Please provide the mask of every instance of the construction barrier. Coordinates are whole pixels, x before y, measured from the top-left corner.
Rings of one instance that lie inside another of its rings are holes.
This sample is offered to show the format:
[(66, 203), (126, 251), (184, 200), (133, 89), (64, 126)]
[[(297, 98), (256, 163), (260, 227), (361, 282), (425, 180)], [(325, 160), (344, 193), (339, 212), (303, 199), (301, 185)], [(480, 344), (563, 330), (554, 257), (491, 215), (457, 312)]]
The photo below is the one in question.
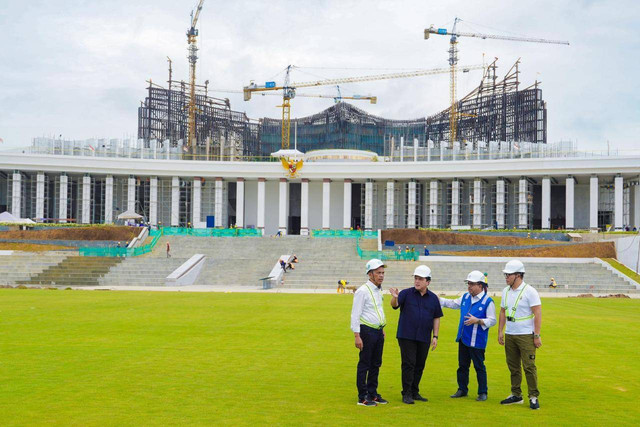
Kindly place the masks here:
[(417, 261), (419, 258), (419, 253), (416, 251), (400, 251), (402, 250), (393, 251), (389, 250), (385, 251), (363, 250), (360, 246), (358, 237), (356, 244), (357, 252), (361, 259), (369, 259), (376, 258), (382, 260), (392, 260), (413, 261)]
[(326, 237), (337, 238), (377, 238), (377, 231), (369, 230), (331, 230), (317, 229), (312, 231), (312, 236), (322, 238)]

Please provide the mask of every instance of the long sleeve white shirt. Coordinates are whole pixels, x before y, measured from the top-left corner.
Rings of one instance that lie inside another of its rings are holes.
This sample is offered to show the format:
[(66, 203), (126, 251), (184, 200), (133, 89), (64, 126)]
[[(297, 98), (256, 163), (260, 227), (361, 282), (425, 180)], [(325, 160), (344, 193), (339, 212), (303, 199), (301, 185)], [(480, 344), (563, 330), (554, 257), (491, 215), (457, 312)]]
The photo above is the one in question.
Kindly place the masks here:
[(370, 281), (368, 281), (355, 292), (353, 302), (351, 316), (351, 330), (355, 333), (359, 333), (360, 329), (361, 319), (367, 323), (378, 327), (386, 324), (386, 320), (383, 308), (383, 297), (382, 290)]
[[(481, 327), (485, 330), (495, 325), (496, 324), (495, 305), (492, 300), (487, 306), (486, 317), (483, 321)], [(439, 299), (441, 306), (453, 309), (460, 309), (462, 297), (453, 300), (440, 297)], [(472, 300), (471, 303), (473, 304), (481, 300), (485, 294), (485, 290), (476, 296), (472, 296)]]

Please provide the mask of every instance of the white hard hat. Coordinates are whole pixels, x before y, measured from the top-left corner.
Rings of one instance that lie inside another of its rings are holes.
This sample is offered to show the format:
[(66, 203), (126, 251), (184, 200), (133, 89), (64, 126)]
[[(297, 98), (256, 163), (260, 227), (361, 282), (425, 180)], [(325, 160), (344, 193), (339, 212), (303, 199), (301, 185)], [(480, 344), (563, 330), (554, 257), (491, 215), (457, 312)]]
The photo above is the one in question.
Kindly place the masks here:
[(486, 283), (484, 274), (480, 271), (474, 270), (469, 273), (466, 280), (467, 282), (482, 283)]
[(503, 269), (503, 273), (509, 274), (516, 273), (524, 273), (525, 269), (524, 265), (521, 261), (517, 260), (510, 260), (506, 265), (504, 271)]
[(386, 267), (382, 261), (378, 259), (372, 259), (367, 262), (366, 267), (366, 273), (368, 273), (373, 270), (375, 270), (380, 267)]
[(430, 268), (425, 265), (421, 265), (417, 267), (416, 268), (413, 275), (425, 278), (431, 278), (431, 272)]

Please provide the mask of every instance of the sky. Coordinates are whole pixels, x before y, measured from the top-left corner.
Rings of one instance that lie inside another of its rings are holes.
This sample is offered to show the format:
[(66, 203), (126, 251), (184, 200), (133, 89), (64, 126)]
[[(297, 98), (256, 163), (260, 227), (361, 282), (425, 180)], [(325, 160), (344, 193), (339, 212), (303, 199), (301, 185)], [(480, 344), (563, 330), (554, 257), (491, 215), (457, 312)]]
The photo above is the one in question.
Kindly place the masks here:
[[(422, 32), (431, 25), (451, 29), (455, 17), (461, 18), (458, 31), (570, 41), (570, 46), (459, 38), (459, 65), (474, 65), (497, 58), (501, 76), (521, 57), (520, 79), (524, 87), (540, 80), (548, 111), (548, 142), (573, 141), (583, 150), (617, 149), (621, 152), (640, 149), (640, 60), (640, 8), (631, 0), (605, 1), (538, 0), (534, 2), (494, 1), (403, 1), (307, 0), (233, 1), (205, 0), (199, 21), (197, 81), (210, 80), (210, 88), (240, 90), (252, 80), (282, 82), (287, 64), (296, 65), (291, 77), (294, 82), (376, 74), (388, 72), (448, 67), (449, 37), (434, 35), (426, 41)], [(185, 35), (196, 0), (68, 0), (33, 1), (1, 0), (0, 5), (0, 143), (0, 149), (29, 145), (33, 136), (61, 136), (65, 139), (136, 137), (137, 110), (146, 93), (147, 79), (164, 86), (168, 78), (167, 56), (173, 60), (173, 79), (188, 81), (187, 43)], [(449, 105), (449, 75), (439, 75), (341, 85), (342, 95), (377, 95), (376, 106), (360, 100), (351, 102), (369, 113), (392, 119), (412, 119), (437, 113)], [(280, 117), (279, 100), (276, 96), (257, 97), (246, 103), (240, 94), (218, 94), (230, 98), (232, 110), (245, 112), (250, 118)], [(333, 99), (298, 98), (292, 100), (292, 117), (305, 117), (332, 106)], [(482, 71), (459, 73), (458, 94), (459, 98), (479, 85)], [(335, 95), (338, 89), (327, 86), (297, 92)]]

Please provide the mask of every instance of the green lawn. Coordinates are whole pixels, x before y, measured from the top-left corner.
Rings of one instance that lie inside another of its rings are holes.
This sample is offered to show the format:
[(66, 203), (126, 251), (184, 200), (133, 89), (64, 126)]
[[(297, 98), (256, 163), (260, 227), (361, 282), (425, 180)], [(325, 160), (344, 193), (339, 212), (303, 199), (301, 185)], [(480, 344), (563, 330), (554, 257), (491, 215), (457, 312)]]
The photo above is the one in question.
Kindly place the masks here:
[[(457, 345), (454, 341), (459, 313), (445, 309), (439, 347), (429, 355), (421, 389), (430, 402), (404, 406), (400, 399), (400, 359), (395, 334), (398, 312), (385, 307), (389, 321), (379, 391), (391, 404), (372, 408), (356, 406), (355, 371), (357, 356), (349, 326), (351, 295), (324, 295), (66, 291), (2, 289), (0, 293), (0, 425), (61, 424), (65, 425), (288, 424), (342, 425), (409, 424), (468, 425), (478, 423), (498, 425), (592, 425), (637, 423), (640, 413), (637, 399), (640, 392), (640, 300), (616, 299), (544, 299), (543, 304), (543, 348), (537, 352), (541, 409), (536, 412), (521, 404), (502, 408), (498, 402), (509, 394), (509, 374), (493, 328), (486, 357), (489, 377), (489, 402), (477, 402), (470, 398), (454, 400), (447, 397), (456, 390)], [(472, 377), (471, 390), (477, 385)]]

